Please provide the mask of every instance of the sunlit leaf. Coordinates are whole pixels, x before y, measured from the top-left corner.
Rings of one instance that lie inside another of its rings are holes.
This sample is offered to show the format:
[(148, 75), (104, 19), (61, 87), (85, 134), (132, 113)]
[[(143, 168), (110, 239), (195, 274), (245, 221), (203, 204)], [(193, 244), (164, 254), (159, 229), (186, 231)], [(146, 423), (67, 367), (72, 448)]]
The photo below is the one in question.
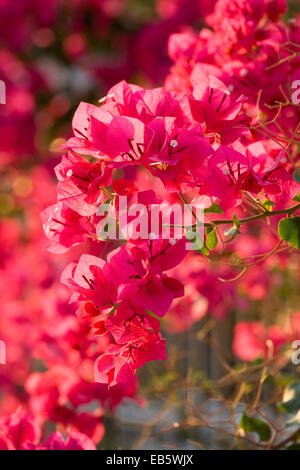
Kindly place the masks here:
[(206, 244), (208, 249), (212, 251), (216, 248), (218, 244), (218, 240), (215, 227), (209, 226), (206, 229)]
[(218, 204), (214, 203), (211, 206), (205, 209), (204, 208), (204, 213), (216, 213), (223, 214), (223, 210), (222, 209)]
[(284, 218), (280, 220), (278, 228), (278, 231), (281, 238), (289, 243), (297, 249), (300, 250), (300, 217), (295, 217), (291, 218)]

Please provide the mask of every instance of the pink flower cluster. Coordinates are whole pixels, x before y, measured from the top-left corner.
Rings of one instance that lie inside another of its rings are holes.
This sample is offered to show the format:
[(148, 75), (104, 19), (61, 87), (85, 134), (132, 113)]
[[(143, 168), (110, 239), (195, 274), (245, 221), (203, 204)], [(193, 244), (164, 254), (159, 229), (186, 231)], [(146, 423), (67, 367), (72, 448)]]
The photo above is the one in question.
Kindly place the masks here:
[[(204, 76), (213, 75), (221, 80), (229, 89), (233, 98), (237, 99), (241, 94), (247, 97), (244, 109), (251, 123), (255, 122), (259, 116), (257, 110), (257, 103), (260, 107), (260, 112), (266, 115), (271, 121), (278, 113), (278, 103), (285, 103), (278, 118), (278, 124), (282, 125), (286, 135), (291, 136), (298, 122), (298, 111), (296, 107), (287, 105), (292, 92), (291, 88), (293, 81), (299, 79), (299, 59), (298, 48), (300, 31), (298, 22), (295, 18), (287, 25), (281, 21), (281, 16), (286, 10), (286, 0), (239, 0), (229, 1), (225, 0), (217, 2), (213, 13), (205, 19), (212, 30), (203, 28), (198, 35), (192, 32), (172, 35), (169, 41), (169, 54), (175, 63), (166, 81), (166, 87), (171, 90), (183, 91), (192, 90), (201, 84)], [(277, 133), (281, 133), (277, 124), (273, 122), (270, 129)], [(272, 145), (271, 137), (268, 145)], [(261, 140), (263, 136), (256, 136)]]
[[(71, 2), (64, 0), (18, 0), (12, 4), (10, 0), (1, 0), (0, 5), (0, 26), (1, 30), (0, 61), (0, 79), (7, 84), (7, 107), (0, 107), (0, 122), (6, 138), (1, 138), (1, 166), (21, 158), (31, 160), (34, 154), (43, 161), (49, 138), (53, 137), (53, 129), (58, 126), (65, 135), (69, 132), (68, 114), (81, 97), (112, 85), (116, 79), (130, 78), (139, 71), (142, 80), (151, 83), (161, 82), (168, 71), (167, 42), (169, 35), (177, 30), (183, 24), (192, 24), (195, 20), (194, 8), (197, 7), (197, 18), (212, 10), (206, 2), (206, 10), (201, 8), (202, 0), (167, 0), (163, 2), (157, 1), (149, 13), (147, 3), (142, 1), (141, 9), (136, 15), (131, 13), (128, 0), (75, 0)], [(160, 55), (154, 52), (153, 43), (159, 44)], [(16, 129), (25, 129), (22, 140)], [(145, 50), (149, 57), (149, 61), (143, 61)], [(146, 8), (146, 16), (142, 13)]]
[(236, 324), (234, 332), (233, 345), (233, 351), (236, 356), (245, 361), (253, 361), (257, 359), (266, 359), (278, 356), (281, 350), (287, 345), (296, 340), (298, 340), (300, 332), (300, 315), (297, 311), (283, 326), (273, 325), (267, 327), (261, 322), (240, 322)]
[[(293, 133), (299, 119), (299, 109), (291, 103), (285, 106), (277, 124), (277, 140), (252, 128), (257, 122), (257, 97), (262, 100), (265, 114), (271, 118), (274, 113), (272, 105), (280, 100), (280, 94), (288, 93), (291, 82), (296, 77), (299, 57), (293, 48), (300, 30), (283, 24), (280, 19), (286, 4), (281, 1), (254, 0), (250, 1), (218, 1), (214, 13), (206, 19), (215, 30), (203, 29), (200, 34), (186, 33), (171, 36), (169, 44), (170, 54), (175, 63), (164, 87), (149, 90), (122, 82), (111, 88), (98, 106), (81, 102), (73, 118), (73, 136), (62, 147), (67, 153), (56, 168), (58, 203), (42, 212), (42, 219), (51, 251), (61, 252), (90, 238), (97, 241), (98, 207), (105, 202), (118, 211), (118, 196), (125, 194), (133, 201), (145, 201), (149, 205), (159, 202), (201, 202), (208, 212), (215, 203), (225, 215), (244, 214), (244, 196), (252, 201), (267, 201), (277, 209), (284, 209), (299, 192), (299, 185), (293, 177), (294, 170), (285, 148), (280, 143)], [(79, 302), (78, 315), (90, 318), (92, 331), (99, 335), (109, 334), (111, 342), (106, 352), (98, 357), (95, 366), (95, 380), (110, 386), (131, 381), (136, 370), (149, 360), (166, 358), (165, 344), (159, 333), (159, 321), (167, 312), (173, 300), (183, 296), (182, 282), (191, 274), (194, 253), (183, 270), (179, 265), (186, 255), (183, 240), (173, 243), (161, 239), (159, 231), (152, 240), (134, 240), (129, 238), (121, 248), (114, 249), (113, 244), (105, 248), (106, 260), (90, 254), (82, 255), (79, 262), (70, 264), (63, 273), (62, 280), (73, 293), (71, 302)], [(214, 276), (205, 278), (197, 271), (189, 285), (190, 304), (186, 297), (176, 301), (175, 317), (180, 318), (180, 309), (189, 310), (198, 294), (204, 294), (216, 318), (224, 318), (223, 292), (205, 293)], [(200, 318), (208, 308), (202, 304), (191, 323)], [(235, 296), (234, 291), (227, 288), (229, 304)], [(286, 43), (292, 48), (293, 55), (285, 50)], [(252, 77), (260, 70), (259, 82)], [(175, 277), (165, 272), (174, 269)]]
[[(44, 252), (45, 240), (40, 228), (39, 211), (54, 201), (55, 193), (50, 174), (55, 158), (49, 154), (49, 144), (58, 133), (68, 136), (69, 130), (68, 114), (81, 97), (109, 86), (118, 78), (129, 78), (139, 69), (142, 82), (159, 82), (168, 70), (167, 37), (184, 23), (190, 24), (196, 19), (191, 7), (196, 7), (200, 18), (203, 14), (200, 0), (171, 0), (155, 2), (155, 11), (150, 11), (148, 2), (139, 2), (139, 10), (130, 9), (126, 0), (55, 0), (45, 1), (27, 0), (15, 2), (0, 0), (1, 45), (0, 50), (0, 79), (6, 84), (6, 105), (0, 105), (0, 135), (1, 177), (0, 208), (1, 215), (0, 290), (3, 312), (0, 319), (0, 339), (6, 343), (6, 364), (0, 366), (1, 401), (0, 407), (1, 425), (1, 448), (61, 448), (92, 448), (90, 439), (96, 444), (102, 439), (104, 432), (102, 417), (107, 406), (114, 410), (126, 397), (136, 399), (137, 378), (114, 383), (94, 383), (94, 364), (98, 356), (117, 346), (131, 359), (129, 371), (135, 370), (135, 359), (141, 363), (151, 357), (165, 357), (165, 344), (158, 332), (158, 320), (144, 315), (143, 298), (149, 286), (157, 299), (164, 299), (160, 312), (166, 311), (174, 296), (181, 294), (182, 287), (166, 274), (166, 263), (159, 257), (160, 262), (150, 261), (148, 250), (142, 260), (135, 251), (132, 256), (141, 274), (142, 294), (130, 308), (138, 310), (139, 314), (132, 322), (132, 329), (143, 338), (138, 348), (114, 326), (111, 333), (105, 333), (101, 320), (94, 317), (92, 301), (83, 302), (81, 318), (76, 319), (73, 306), (68, 304), (68, 290), (57, 281), (63, 266), (82, 255), (82, 247), (71, 249), (74, 244), (85, 242), (84, 249), (97, 256), (105, 244), (97, 240), (93, 225), (97, 220), (94, 208), (107, 199), (98, 186), (108, 187), (111, 183), (111, 169), (96, 161), (90, 176), (91, 166), (73, 154), (73, 165), (81, 179), (71, 177), (69, 190), (65, 181), (65, 165), (70, 165), (71, 156), (56, 169), (63, 188), (58, 203), (43, 214), (47, 235), (56, 233), (50, 241), (49, 251), (65, 253), (60, 259)], [(122, 194), (130, 193), (133, 188), (125, 181), (114, 182), (115, 190)], [(68, 436), (66, 443), (58, 431), (49, 438), (49, 420)], [(121, 280), (115, 283), (116, 296), (127, 303)], [(146, 48), (150, 61), (143, 61)], [(157, 54), (154, 43), (159, 44), (161, 53)], [(91, 330), (89, 318), (96, 320)], [(83, 185), (88, 192), (88, 198), (82, 191)]]
[[(107, 385), (94, 383), (94, 364), (100, 352), (105, 352), (109, 346), (109, 337), (97, 337), (89, 333), (89, 325), (85, 319), (77, 320), (73, 306), (68, 304), (69, 292), (57, 279), (63, 266), (70, 261), (70, 256), (64, 255), (60, 261), (45, 251), (45, 239), (41, 231), (39, 216), (41, 208), (50, 203), (55, 196), (55, 187), (49, 173), (43, 167), (37, 167), (29, 172), (13, 171), (6, 179), (16, 210), (22, 213), (24, 222), (16, 218), (2, 219), (1, 224), (0, 291), (4, 315), (0, 319), (0, 339), (6, 344), (6, 364), (0, 366), (0, 381), (1, 387), (0, 416), (3, 416), (3, 423), (20, 407), (29, 412), (36, 419), (45, 439), (49, 437), (48, 423), (52, 422), (71, 437), (65, 445), (59, 433), (52, 436), (51, 440), (45, 444), (51, 448), (61, 447), (78, 448), (91, 440), (95, 445), (103, 438), (104, 430), (102, 419), (106, 407), (113, 410), (126, 398), (136, 399), (137, 382), (135, 378), (129, 383), (112, 386), (109, 391)], [(40, 437), (27, 438), (18, 445), (11, 441), (10, 432), (7, 427), (0, 427), (0, 433), (9, 448), (19, 448), (24, 445), (39, 448)], [(74, 249), (71, 256), (80, 257), (81, 251)], [(87, 247), (92, 252), (95, 248), (91, 242)], [(21, 420), (27, 426), (27, 417)]]
[[(7, 84), (7, 104), (0, 108), (2, 181), (0, 197), (0, 220), (0, 291), (1, 297), (0, 338), (7, 346), (7, 364), (0, 369), (0, 449), (61, 450), (93, 450), (105, 433), (103, 418), (106, 408), (113, 410), (127, 398), (143, 403), (137, 396), (138, 370), (150, 361), (167, 359), (167, 344), (162, 331), (181, 334), (207, 315), (220, 322), (234, 311), (242, 312), (244, 319), (255, 303), (267, 299), (283, 282), (291, 260), (300, 274), (299, 261), (288, 252), (279, 250), (271, 257), (266, 256), (278, 242), (277, 225), (281, 215), (236, 227), (231, 223), (269, 209), (283, 211), (299, 200), (299, 183), (293, 174), (299, 158), (299, 107), (291, 101), (292, 83), (299, 79), (300, 18), (285, 24), (282, 18), (286, 10), (286, 0), (218, 0), (212, 13), (212, 3), (199, 0), (159, 0), (154, 3), (160, 20), (145, 22), (137, 29), (134, 17), (126, 10), (126, 0), (18, 1), (17, 11), (12, 1), (0, 0), (0, 25), (4, 41), (0, 50), (0, 78)], [(146, 239), (133, 237), (134, 220), (129, 219), (125, 240), (102, 239), (99, 228), (104, 228), (107, 218), (98, 212), (104, 205), (123, 230), (120, 197), (126, 195), (129, 205), (142, 204), (147, 208), (145, 219), (149, 220), (151, 208), (157, 204), (162, 210), (171, 204), (201, 204), (205, 209), (205, 227), (213, 230), (216, 240), (215, 249), (187, 252), (185, 239), (164, 239), (164, 223)], [(275, 357), (300, 334), (299, 312), (278, 326), (274, 321), (236, 322), (232, 347), (235, 355), (243, 361)], [(69, 125), (61, 123), (81, 96), (88, 96), (100, 77), (99, 89), (109, 89), (99, 102), (80, 104), (73, 118), (73, 134), (70, 138)], [(56, 124), (64, 137), (60, 163), (49, 159), (48, 150)], [(223, 281), (237, 276), (234, 258), (241, 264), (261, 259), (233, 283)], [(208, 26), (195, 33), (190, 26), (205, 13)], [(140, 87), (123, 80), (110, 89), (112, 81), (129, 79), (138, 67)], [(50, 174), (55, 163), (56, 193)], [(159, 82), (168, 74), (160, 88), (145, 88)], [(163, 47), (169, 37), (169, 61)], [(222, 227), (234, 229), (227, 236)], [(41, 232), (39, 211), (46, 237)], [(213, 226), (216, 218), (225, 225)], [(87, 35), (86, 20), (90, 25)]]
[(7, 418), (2, 418), (0, 422), (0, 450), (95, 450), (95, 446), (91, 440), (86, 436), (80, 433), (72, 432), (68, 433), (66, 438), (58, 431), (55, 432), (41, 445), (41, 429), (36, 419), (22, 408), (19, 408), (17, 411)]
[(159, 333), (160, 322), (156, 317), (164, 317), (174, 298), (183, 296), (183, 285), (175, 279), (167, 276), (164, 271), (172, 268), (184, 255), (184, 248), (178, 243), (172, 246), (166, 241), (155, 240), (142, 243), (136, 246), (129, 243), (109, 254), (106, 262), (94, 256), (88, 255), (82, 255), (78, 263), (69, 265), (63, 273), (62, 280), (73, 292), (72, 301), (79, 301), (85, 303), (80, 305), (80, 311), (84, 316), (96, 318), (93, 328), (98, 335), (109, 333), (113, 340), (106, 353), (97, 359), (95, 367), (95, 380), (101, 383), (106, 383), (110, 386), (121, 382), (132, 383), (134, 371), (148, 361), (166, 358), (165, 343)]

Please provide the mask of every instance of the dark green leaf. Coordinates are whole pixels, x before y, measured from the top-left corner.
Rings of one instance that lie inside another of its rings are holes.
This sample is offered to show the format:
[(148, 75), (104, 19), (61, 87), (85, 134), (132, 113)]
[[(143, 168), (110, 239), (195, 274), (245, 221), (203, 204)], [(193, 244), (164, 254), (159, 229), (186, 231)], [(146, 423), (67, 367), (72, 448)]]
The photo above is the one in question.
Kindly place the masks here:
[(291, 218), (284, 218), (280, 220), (278, 228), (278, 231), (281, 238), (289, 243), (297, 249), (300, 250), (300, 217), (295, 217)]
[(296, 444), (293, 444), (288, 446), (285, 450), (300, 450), (300, 443)]
[(296, 170), (295, 170), (293, 174), (293, 178), (296, 182), (300, 184), (300, 169)]
[(219, 205), (215, 203), (214, 202), (211, 206), (205, 209), (204, 208), (204, 213), (216, 213), (223, 214), (223, 211)]
[(246, 412), (244, 412), (240, 422), (240, 428), (241, 428), (246, 432), (251, 433), (249, 432), (254, 432), (258, 434), (260, 441), (266, 441), (270, 439), (271, 437), (271, 430), (269, 425), (265, 422), (260, 419), (249, 416)]
[(296, 381), (292, 383), (287, 387), (287, 392), (288, 400), (281, 402), (279, 406), (282, 409), (286, 412), (290, 414), (297, 414), (300, 409), (300, 381)]

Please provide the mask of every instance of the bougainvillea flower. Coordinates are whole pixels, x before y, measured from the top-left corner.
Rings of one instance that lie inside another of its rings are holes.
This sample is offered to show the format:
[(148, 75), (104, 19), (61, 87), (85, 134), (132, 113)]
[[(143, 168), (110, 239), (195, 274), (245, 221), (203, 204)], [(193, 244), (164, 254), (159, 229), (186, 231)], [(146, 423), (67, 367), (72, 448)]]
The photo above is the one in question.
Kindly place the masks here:
[[(57, 431), (51, 435), (44, 444), (39, 446), (34, 449), (37, 450), (96, 450), (95, 445), (92, 440), (85, 435), (81, 433), (73, 432), (68, 433), (65, 440), (63, 436), (59, 431)], [(31, 446), (29, 446), (28, 450), (33, 450)]]
[(78, 263), (73, 263), (68, 266), (63, 273), (61, 278), (62, 282), (68, 286), (74, 293), (70, 301), (87, 300), (92, 301), (97, 308), (104, 310), (113, 308), (118, 299), (117, 295), (117, 291), (111, 275), (111, 270), (109, 265), (103, 260), (95, 256), (89, 255), (82, 255), (80, 258)]
[(95, 446), (91, 439), (90, 439), (84, 434), (73, 432), (67, 433), (67, 439), (65, 440), (62, 434), (58, 431), (54, 433), (48, 438), (44, 444), (40, 444), (41, 434), (41, 429), (36, 419), (25, 410), (20, 407), (18, 410), (7, 418), (1, 418), (0, 427), (0, 449), (3, 450), (95, 450)]
[(70, 152), (69, 157), (63, 157), (61, 162), (55, 169), (58, 181), (57, 189), (58, 201), (63, 203), (82, 216), (89, 216), (95, 214), (99, 206), (108, 198), (107, 194), (101, 189), (110, 186), (111, 182), (111, 172), (108, 166), (104, 166), (100, 162), (92, 163), (85, 159)]
[(279, 327), (275, 326), (266, 329), (263, 324), (259, 322), (240, 322), (235, 326), (233, 344), (232, 346), (234, 354), (241, 359), (247, 361), (252, 361), (259, 358), (265, 358), (269, 356), (275, 356), (283, 345), (287, 342), (288, 338), (280, 329)]
[(209, 180), (210, 189), (210, 194), (220, 199), (224, 207), (228, 206), (232, 207), (236, 204), (237, 205), (241, 202), (242, 194), (242, 189), (245, 179), (248, 175), (249, 167), (249, 160), (243, 155), (228, 147), (221, 146), (215, 153), (208, 163), (209, 172), (213, 177)]
[(239, 115), (243, 105), (244, 97), (240, 97), (233, 102), (231, 98), (231, 93), (227, 86), (217, 78), (211, 75), (205, 76), (204, 73), (200, 80), (200, 84), (193, 90), (193, 94), (190, 100), (190, 104), (192, 115), (196, 122), (201, 123), (203, 130), (206, 135), (215, 135), (217, 143), (227, 144), (237, 139), (241, 133), (241, 129), (238, 129), (238, 124), (241, 119)]
[(41, 219), (45, 233), (50, 240), (46, 248), (51, 252), (56, 253), (63, 253), (73, 246), (83, 243), (88, 239), (96, 237), (96, 229), (88, 218), (81, 216), (72, 209), (60, 202), (45, 209), (41, 214)]
[(251, 170), (254, 180), (251, 185), (249, 180), (249, 190), (255, 193), (262, 190), (268, 199), (272, 200), (277, 205), (283, 205), (292, 199), (299, 192), (299, 186), (293, 178), (292, 173), (294, 172), (286, 170), (285, 165), (287, 162), (287, 157), (285, 151), (280, 151), (274, 159), (270, 156), (269, 156), (261, 142), (258, 142), (247, 147), (247, 153), (251, 166)]

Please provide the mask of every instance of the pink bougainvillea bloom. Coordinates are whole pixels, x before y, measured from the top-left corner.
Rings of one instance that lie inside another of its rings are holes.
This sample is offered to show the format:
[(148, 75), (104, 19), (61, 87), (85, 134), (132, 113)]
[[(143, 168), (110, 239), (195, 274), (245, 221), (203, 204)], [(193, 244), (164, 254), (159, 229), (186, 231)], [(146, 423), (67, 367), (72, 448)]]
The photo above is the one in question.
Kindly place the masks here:
[(263, 359), (269, 356), (275, 356), (288, 339), (287, 335), (282, 332), (279, 327), (275, 326), (266, 329), (263, 324), (259, 322), (254, 322), (250, 323), (244, 322), (239, 322), (235, 327), (234, 332), (234, 336), (232, 348), (235, 355), (241, 359), (247, 361), (252, 361), (259, 358)]
[(113, 308), (118, 299), (117, 294), (117, 290), (111, 275), (111, 270), (109, 264), (96, 256), (88, 255), (82, 255), (80, 258), (78, 263), (71, 263), (64, 271), (61, 278), (62, 282), (70, 288), (74, 292), (71, 301), (85, 300), (89, 300), (93, 302), (95, 306), (99, 309), (105, 310)]
[(299, 186), (293, 178), (291, 171), (287, 171), (285, 167), (287, 161), (287, 157), (285, 151), (280, 151), (274, 159), (270, 156), (269, 156), (261, 142), (257, 142), (248, 146), (246, 151), (250, 162), (251, 172), (255, 180), (249, 183), (249, 187), (250, 191), (255, 192), (263, 191), (267, 197), (277, 205), (282, 206), (292, 199), (299, 191)]
[(0, 448), (3, 450), (15, 450), (20, 449), (28, 442), (35, 444), (39, 443), (41, 436), (41, 431), (36, 418), (30, 415), (26, 410), (19, 408), (17, 411), (7, 418), (1, 418), (0, 423)]
[(245, 98), (241, 96), (233, 102), (231, 97), (231, 93), (227, 86), (217, 78), (211, 75), (207, 76), (203, 74), (201, 78), (199, 77), (200, 84), (194, 88), (193, 93), (190, 99), (190, 104), (192, 115), (196, 122), (201, 123), (203, 130), (205, 134), (214, 136), (217, 143), (227, 144), (237, 139), (241, 134), (241, 129), (238, 128), (238, 124), (241, 120), (240, 112)]
[(43, 445), (39, 446), (38, 450), (96, 450), (95, 445), (92, 440), (85, 435), (81, 433), (75, 432), (71, 432), (67, 434), (66, 440), (60, 432), (57, 431), (51, 435)]
[(63, 203), (60, 202), (45, 209), (41, 214), (41, 219), (46, 236), (50, 239), (47, 248), (50, 252), (57, 253), (63, 253), (73, 246), (83, 243), (90, 238), (95, 238), (96, 229), (89, 219), (80, 215), (72, 209)]
[(101, 356), (96, 360), (95, 365), (95, 381), (101, 383), (107, 384), (110, 387), (122, 383), (127, 383), (132, 380), (134, 375), (133, 370), (128, 363), (127, 359), (117, 354), (109, 353), (109, 352)]
[(249, 167), (249, 161), (244, 155), (228, 147), (221, 146), (215, 153), (208, 163), (209, 173), (214, 176), (209, 181), (209, 190), (211, 195), (220, 199), (222, 207), (233, 207), (241, 202), (242, 196), (242, 190), (244, 182), (248, 175)]
[(58, 180), (57, 191), (58, 201), (63, 203), (82, 216), (90, 216), (96, 213), (98, 206), (102, 204), (109, 196), (101, 189), (110, 186), (111, 182), (111, 171), (108, 166), (104, 166), (100, 162), (92, 163), (85, 159), (70, 152), (68, 157), (63, 157), (61, 162), (55, 169)]

